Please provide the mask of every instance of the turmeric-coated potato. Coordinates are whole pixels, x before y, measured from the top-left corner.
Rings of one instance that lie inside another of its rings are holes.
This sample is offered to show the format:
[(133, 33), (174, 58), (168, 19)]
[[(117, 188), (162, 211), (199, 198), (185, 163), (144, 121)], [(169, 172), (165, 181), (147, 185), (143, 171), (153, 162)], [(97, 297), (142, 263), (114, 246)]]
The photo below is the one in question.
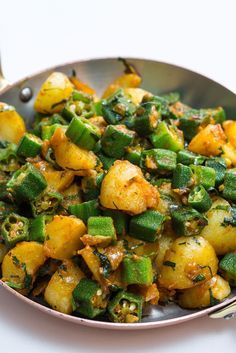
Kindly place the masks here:
[(221, 156), (222, 157), (225, 159), (227, 167), (231, 167), (231, 166), (235, 167), (236, 165), (236, 147), (235, 147), (229, 142), (222, 146), (222, 152), (223, 152)]
[(8, 104), (0, 102), (0, 140), (4, 140), (15, 143), (17, 144), (20, 140), (26, 131), (26, 129), (24, 121), (21, 116), (17, 113), (14, 107), (8, 105)]
[(184, 290), (178, 297), (178, 303), (182, 308), (192, 309), (203, 308), (214, 305), (228, 297), (231, 291), (230, 287), (228, 282), (218, 275), (216, 275), (209, 280), (203, 283), (199, 283), (196, 287)]
[(95, 168), (97, 161), (96, 155), (91, 151), (85, 150), (71, 142), (66, 136), (64, 132), (61, 128), (57, 128), (55, 132), (50, 141), (52, 147), (54, 151), (57, 164), (63, 168), (73, 171), (87, 170)]
[(37, 112), (45, 114), (49, 113), (50, 114), (56, 113), (61, 111), (66, 102), (69, 98), (73, 90), (73, 87), (67, 76), (60, 72), (53, 72), (42, 85), (34, 103), (34, 107)]
[(77, 284), (79, 283), (80, 279), (84, 277), (83, 273), (77, 265), (71, 260), (64, 260), (57, 270), (52, 276), (46, 288), (44, 295), (45, 301), (54, 309), (60, 312), (68, 314), (72, 314), (72, 293)]
[(197, 285), (199, 276), (207, 280), (216, 274), (218, 266), (218, 261), (214, 249), (205, 239), (200, 236), (194, 237), (180, 237), (175, 240), (169, 250), (166, 251), (160, 272), (159, 279), (159, 284), (163, 287), (169, 289), (184, 289), (193, 287)]
[(208, 220), (208, 224), (202, 229), (201, 236), (205, 238), (213, 247), (217, 255), (223, 255), (229, 252), (236, 251), (236, 228), (229, 224), (224, 223), (224, 218), (230, 218), (231, 216), (230, 208), (230, 204), (225, 200), (221, 198), (217, 198), (213, 203), (211, 209), (205, 214)]
[(220, 124), (212, 125), (214, 124), (210, 124), (200, 130), (193, 138), (189, 144), (188, 149), (193, 152), (201, 154), (207, 156), (216, 156), (220, 154), (222, 146), (224, 145), (226, 141), (226, 137), (224, 132)]
[(148, 92), (146, 90), (139, 88), (125, 88), (124, 91), (125, 96), (128, 98), (136, 105), (140, 104), (143, 98)]
[(138, 88), (141, 83), (141, 77), (136, 73), (125, 73), (116, 79), (108, 86), (103, 94), (102, 98), (106, 98), (110, 96), (114, 93), (120, 88)]
[(82, 247), (82, 243), (80, 237), (85, 234), (86, 230), (86, 226), (84, 225), (83, 221), (77, 218), (70, 216), (54, 216), (51, 222), (46, 225), (46, 240), (44, 244), (45, 253), (49, 257), (62, 260), (71, 258), (72, 256), (76, 254), (77, 250)]
[(145, 180), (140, 168), (125, 160), (122, 161), (117, 160), (109, 170), (102, 183), (101, 188), (100, 201), (102, 205), (107, 208), (125, 211), (131, 214), (138, 214), (144, 212), (148, 208), (152, 208), (156, 206), (158, 202), (159, 196), (157, 189)]
[(235, 149), (236, 149), (236, 121), (228, 120), (223, 123), (223, 125), (224, 131), (226, 136), (228, 140)]
[(171, 246), (176, 238), (176, 236), (171, 232), (167, 232), (163, 234), (162, 234), (160, 238), (158, 240), (158, 249), (157, 254), (155, 260), (155, 266), (157, 270), (158, 274), (159, 273), (162, 266), (163, 262), (166, 252)]
[(33, 242), (20, 242), (6, 254), (3, 260), (2, 265), (2, 279), (10, 284), (14, 288), (19, 291), (23, 294), (27, 294), (31, 288), (36, 276), (39, 267), (43, 265), (46, 259), (42, 243)]

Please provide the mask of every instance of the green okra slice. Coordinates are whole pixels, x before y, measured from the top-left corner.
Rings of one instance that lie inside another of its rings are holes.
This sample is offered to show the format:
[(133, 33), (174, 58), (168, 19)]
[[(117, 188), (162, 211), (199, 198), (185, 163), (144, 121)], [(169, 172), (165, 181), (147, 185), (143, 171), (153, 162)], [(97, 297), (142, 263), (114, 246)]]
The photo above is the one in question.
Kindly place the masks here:
[(192, 186), (194, 182), (193, 178), (193, 174), (191, 168), (188, 166), (178, 163), (175, 170), (174, 169), (172, 180), (172, 188), (174, 189), (178, 189), (187, 190)]
[(0, 141), (0, 171), (5, 172), (12, 172), (16, 171), (20, 167), (17, 154), (17, 146), (16, 144), (5, 141)]
[(92, 200), (97, 198), (99, 196), (100, 192), (101, 184), (105, 175), (103, 172), (94, 175), (83, 177), (81, 185), (83, 193), (84, 199), (86, 201)]
[(214, 188), (215, 184), (216, 177), (216, 173), (214, 169), (210, 167), (203, 166), (197, 165), (192, 165), (190, 166), (193, 172), (193, 175), (196, 185), (201, 185), (207, 190), (211, 188)]
[(164, 149), (152, 149), (144, 151), (143, 151), (141, 155), (141, 167), (152, 173), (165, 174), (169, 174), (173, 172), (176, 167), (176, 154), (175, 152)]
[(88, 217), (87, 227), (87, 231), (89, 235), (97, 237), (102, 240), (103, 238), (103, 242), (101, 242), (101, 245), (107, 246), (109, 243), (116, 239), (116, 233), (112, 218), (110, 217), (98, 216)]
[(19, 169), (14, 173), (10, 179), (7, 184), (7, 188), (13, 196), (17, 202), (30, 201), (35, 199), (41, 193), (46, 189), (47, 185), (46, 180), (39, 170), (30, 163), (27, 163)]
[(205, 212), (209, 210), (212, 204), (212, 201), (208, 193), (202, 185), (198, 185), (190, 192), (188, 198), (188, 205), (194, 208), (200, 212)]
[(159, 212), (155, 210), (147, 210), (147, 211), (141, 214), (132, 217), (129, 226), (129, 233), (132, 237), (143, 240), (149, 242), (155, 242), (162, 231), (165, 219), (165, 216), (163, 215)]
[(6, 202), (2, 201), (0, 201), (0, 224), (3, 222), (6, 217), (7, 216), (12, 213), (16, 213), (17, 212), (17, 208), (16, 205), (10, 204)]
[(121, 158), (125, 153), (125, 148), (127, 148), (133, 141), (135, 133), (131, 130), (127, 129), (125, 125), (108, 125), (106, 128), (104, 133), (101, 139), (101, 144), (103, 152), (110, 157), (119, 158)]
[(147, 136), (151, 134), (157, 126), (158, 120), (160, 116), (160, 114), (153, 103), (147, 103), (142, 106), (143, 105), (140, 105), (136, 112), (136, 116), (134, 120), (133, 129), (141, 136)]
[(105, 155), (105, 154), (100, 151), (97, 154), (97, 155), (103, 166), (104, 171), (105, 170), (109, 170), (110, 168), (116, 160), (117, 159), (113, 157), (109, 157)]
[(141, 156), (142, 148), (133, 146), (135, 147), (128, 147), (125, 154), (124, 159), (128, 160), (130, 162), (135, 165), (138, 165), (139, 167), (141, 160)]
[(17, 153), (18, 155), (26, 158), (29, 157), (34, 157), (40, 154), (42, 146), (42, 140), (38, 137), (34, 135), (26, 132), (20, 141), (17, 149)]
[(24, 241), (28, 240), (29, 236), (29, 220), (25, 217), (19, 216), (19, 215), (15, 213), (10, 213), (5, 219), (2, 224), (1, 229), (1, 234), (4, 240), (5, 244), (9, 247), (13, 247), (17, 242)]
[(129, 255), (128, 255), (123, 259), (122, 264), (122, 282), (123, 282), (127, 285), (135, 284), (140, 285), (145, 285), (147, 286), (153, 283), (153, 274), (152, 263), (150, 258), (145, 256)]
[(47, 190), (41, 194), (36, 198), (30, 202), (32, 213), (35, 218), (39, 215), (50, 215), (55, 213), (58, 207), (62, 201), (63, 200), (63, 196), (59, 192)]
[(216, 186), (218, 186), (223, 183), (226, 170), (227, 166), (224, 158), (216, 157), (215, 158), (211, 158), (207, 160), (205, 164), (206, 166), (214, 169), (216, 174), (215, 183)]
[(97, 199), (93, 200), (69, 206), (68, 209), (69, 213), (84, 221), (86, 224), (89, 217), (98, 216), (102, 213), (101, 212), (99, 208), (99, 204)]
[(183, 149), (184, 147), (184, 143), (183, 132), (180, 130), (174, 125), (168, 125), (165, 121), (161, 121), (157, 126), (156, 130), (150, 135), (150, 139), (152, 143), (155, 148), (161, 148), (169, 150), (176, 152)]
[(177, 154), (177, 163), (182, 163), (180, 164), (188, 165), (188, 166), (192, 164), (195, 165), (202, 165), (206, 159), (206, 157), (201, 155), (199, 155), (187, 150), (179, 150)]
[(199, 234), (201, 231), (208, 223), (207, 219), (200, 213), (196, 210), (190, 207), (181, 206), (171, 212), (171, 215), (173, 227), (177, 235), (184, 236), (193, 236)]
[(51, 218), (45, 215), (40, 215), (30, 221), (29, 230), (29, 240), (32, 241), (36, 241), (42, 243), (45, 241), (46, 237), (46, 224), (49, 220)]
[(227, 253), (220, 261), (219, 266), (223, 273), (224, 278), (226, 278), (232, 286), (236, 286), (236, 253)]
[(107, 209), (102, 211), (103, 215), (107, 217), (111, 217), (113, 220), (113, 221), (117, 235), (123, 235), (127, 234), (129, 216), (125, 213), (121, 211)]
[(108, 306), (108, 309), (109, 317), (112, 322), (121, 323), (133, 323), (140, 322), (142, 315), (142, 309), (143, 301), (142, 297), (136, 294), (130, 293), (123, 290), (122, 290), (111, 300)]
[(79, 146), (88, 150), (93, 150), (97, 142), (101, 136), (100, 131), (98, 128), (86, 119), (82, 117), (79, 117), (75, 116), (71, 121), (66, 131), (66, 136), (71, 139), (72, 142)]
[(227, 170), (225, 174), (223, 188), (223, 197), (230, 200), (235, 201), (236, 201), (236, 168), (228, 170)]
[(77, 312), (87, 318), (91, 319), (96, 317), (104, 313), (106, 309), (108, 303), (107, 296), (103, 290), (98, 283), (90, 279), (82, 278), (74, 290), (72, 294), (76, 312)]
[(61, 124), (53, 124), (51, 125), (43, 125), (41, 129), (41, 136), (42, 140), (50, 140), (51, 136), (52, 137), (54, 133), (57, 128), (61, 128), (64, 132), (66, 130), (66, 126)]

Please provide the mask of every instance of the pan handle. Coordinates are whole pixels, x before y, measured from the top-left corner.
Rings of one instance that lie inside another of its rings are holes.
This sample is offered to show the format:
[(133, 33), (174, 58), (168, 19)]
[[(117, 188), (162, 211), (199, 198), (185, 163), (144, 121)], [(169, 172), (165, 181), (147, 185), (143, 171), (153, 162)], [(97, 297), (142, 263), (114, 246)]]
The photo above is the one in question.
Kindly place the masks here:
[(1, 51), (0, 54), (0, 94), (1, 92), (4, 88), (5, 88), (10, 85), (8, 81), (5, 79), (2, 68), (1, 59)]
[(222, 318), (227, 319), (236, 318), (236, 301), (234, 301), (234, 302), (218, 310), (217, 310), (210, 314), (209, 315), (210, 318), (215, 319)]

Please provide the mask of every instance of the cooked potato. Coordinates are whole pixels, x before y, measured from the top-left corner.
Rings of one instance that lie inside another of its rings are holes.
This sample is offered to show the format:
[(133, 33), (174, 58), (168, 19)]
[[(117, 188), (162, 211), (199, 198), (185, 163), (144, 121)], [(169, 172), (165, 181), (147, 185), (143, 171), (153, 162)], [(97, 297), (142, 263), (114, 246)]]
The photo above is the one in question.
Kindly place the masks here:
[(64, 260), (57, 270), (52, 276), (47, 286), (44, 294), (44, 298), (47, 303), (54, 309), (60, 312), (67, 314), (71, 314), (73, 310), (72, 309), (72, 302), (71, 304), (72, 297), (72, 293), (74, 289), (84, 275), (78, 266), (74, 264), (72, 260)]
[(139, 88), (125, 88), (124, 90), (124, 94), (136, 105), (140, 104), (143, 98), (148, 92), (146, 90)]
[(201, 236), (205, 238), (213, 247), (217, 255), (223, 255), (229, 252), (236, 251), (236, 228), (229, 225), (224, 225), (224, 218), (228, 218), (231, 217), (230, 210), (229, 211), (230, 204), (225, 200), (221, 198), (217, 198), (213, 203), (211, 209), (205, 214), (208, 220), (208, 224), (202, 229)]
[(46, 225), (46, 240), (44, 244), (45, 254), (46, 252), (47, 256), (55, 259), (68, 259), (75, 255), (78, 249), (82, 248), (82, 243), (80, 237), (85, 234), (86, 230), (86, 226), (84, 225), (83, 221), (77, 218), (70, 216), (54, 216), (51, 222)]
[(213, 305), (219, 301), (221, 301), (228, 297), (231, 291), (230, 287), (228, 282), (218, 275), (216, 275), (209, 280), (192, 288), (184, 290), (178, 297), (178, 303), (181, 307), (189, 309), (204, 308)]
[(52, 147), (54, 151), (57, 164), (63, 168), (75, 171), (83, 170), (87, 170), (95, 168), (97, 161), (95, 154), (91, 151), (86, 150), (81, 148), (70, 141), (66, 136), (64, 132), (61, 128), (57, 128), (50, 141)]
[(101, 269), (102, 269), (98, 258), (94, 253), (94, 248), (93, 248), (88, 245), (87, 245), (77, 253), (83, 257), (83, 259), (93, 275), (94, 279), (100, 283), (103, 287), (105, 284), (105, 280), (102, 274)]
[(222, 150), (223, 154), (220, 156), (223, 157), (226, 161), (227, 167), (236, 166), (236, 150), (230, 142), (228, 142), (222, 146)]
[(158, 204), (159, 196), (157, 189), (146, 181), (143, 176), (141, 169), (125, 160), (123, 161), (116, 161), (109, 170), (102, 183), (101, 188), (100, 201), (102, 205), (107, 208), (122, 210), (132, 214), (138, 214), (144, 212), (148, 208), (154, 207)]
[(220, 124), (219, 124), (214, 125), (210, 124), (200, 130), (197, 135), (195, 135), (189, 144), (188, 149), (193, 152), (201, 154), (207, 156), (216, 156), (220, 154), (222, 146), (224, 145), (226, 141), (226, 137), (222, 128)]
[(20, 140), (26, 131), (26, 129), (24, 121), (20, 115), (15, 111), (14, 107), (10, 106), (5, 103), (0, 103), (0, 140), (4, 140), (15, 143), (17, 144)]
[(147, 242), (145, 242), (139, 239), (136, 239), (130, 236), (126, 235), (123, 238), (127, 243), (128, 248), (133, 252), (139, 256), (148, 256), (152, 258), (156, 258), (155, 257), (160, 250), (159, 247), (159, 242), (157, 241), (153, 243)]
[(228, 140), (235, 149), (236, 149), (236, 121), (228, 120), (223, 123), (223, 125), (224, 131)]
[(162, 266), (166, 251), (170, 248), (176, 238), (176, 236), (170, 232), (165, 232), (165, 233), (161, 235), (161, 236), (158, 240), (158, 245), (159, 243), (157, 254), (155, 260), (155, 266), (157, 270), (158, 274), (159, 273)]
[(95, 116), (88, 119), (93, 125), (94, 125), (99, 128), (100, 133), (103, 134), (107, 125), (108, 125), (105, 120), (102, 116)]
[(139, 87), (139, 86), (141, 82), (141, 78), (138, 74), (134, 73), (127, 73), (129, 74), (124, 74), (119, 77), (112, 83), (108, 86), (103, 94), (102, 98), (106, 98), (110, 96), (114, 93), (120, 88), (134, 88)]
[(53, 72), (42, 85), (34, 103), (34, 107), (36, 111), (45, 114), (49, 113), (50, 114), (60, 112), (65, 104), (66, 100), (68, 100), (73, 90), (73, 87), (67, 76), (60, 72)]
[[(3, 281), (11, 283), (14, 288), (18, 290), (23, 294), (27, 294), (30, 290), (33, 282), (34, 282), (37, 272), (40, 266), (42, 266), (46, 259), (45, 253), (44, 252), (43, 245), (36, 242), (20, 242), (12, 249), (6, 254), (3, 260), (2, 265), (2, 277)], [(26, 282), (27, 276), (30, 276), (27, 281)], [(30, 283), (26, 283), (29, 279)]]
[(162, 287), (169, 289), (184, 289), (193, 287), (197, 285), (196, 279), (199, 275), (203, 276), (206, 281), (216, 274), (218, 266), (218, 260), (213, 248), (208, 241), (200, 236), (195, 237), (178, 237), (173, 243), (170, 249), (166, 251), (163, 263), (160, 270), (159, 282)]

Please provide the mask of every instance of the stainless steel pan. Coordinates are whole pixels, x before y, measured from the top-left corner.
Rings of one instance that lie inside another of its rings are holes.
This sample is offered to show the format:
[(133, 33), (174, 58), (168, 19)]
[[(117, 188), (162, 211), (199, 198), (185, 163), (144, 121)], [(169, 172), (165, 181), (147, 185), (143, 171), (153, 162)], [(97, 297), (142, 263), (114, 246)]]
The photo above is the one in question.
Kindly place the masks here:
[[(143, 78), (142, 86), (146, 89), (154, 93), (163, 93), (177, 90), (181, 93), (182, 99), (185, 103), (195, 107), (208, 107), (221, 105), (225, 108), (228, 118), (233, 119), (236, 115), (236, 95), (224, 87), (210, 79), (186, 69), (169, 64), (150, 60), (128, 58), (127, 60), (134, 65), (141, 74)], [(6, 102), (16, 107), (29, 125), (33, 118), (33, 103), (36, 95), (41, 85), (51, 72), (57, 70), (69, 75), (75, 70), (81, 80), (91, 85), (100, 94), (109, 83), (123, 71), (123, 64), (115, 58), (106, 58), (104, 59), (95, 59), (75, 62), (52, 68), (34, 75), (26, 78), (12, 85), (8, 84), (4, 78), (0, 68), (0, 101)], [(89, 320), (59, 313), (43, 305), (21, 295), (0, 281), (0, 285), (4, 287), (9, 293), (35, 307), (56, 317), (79, 324), (95, 327), (111, 329), (144, 329), (165, 326), (179, 323), (202, 316), (208, 315), (212, 318), (229, 318), (236, 315), (236, 289), (233, 290), (230, 298), (219, 304), (207, 309), (195, 311), (181, 309), (176, 304), (171, 304), (164, 307), (160, 306), (150, 306), (145, 309), (144, 315), (141, 323), (135, 324), (118, 324), (106, 322)]]

